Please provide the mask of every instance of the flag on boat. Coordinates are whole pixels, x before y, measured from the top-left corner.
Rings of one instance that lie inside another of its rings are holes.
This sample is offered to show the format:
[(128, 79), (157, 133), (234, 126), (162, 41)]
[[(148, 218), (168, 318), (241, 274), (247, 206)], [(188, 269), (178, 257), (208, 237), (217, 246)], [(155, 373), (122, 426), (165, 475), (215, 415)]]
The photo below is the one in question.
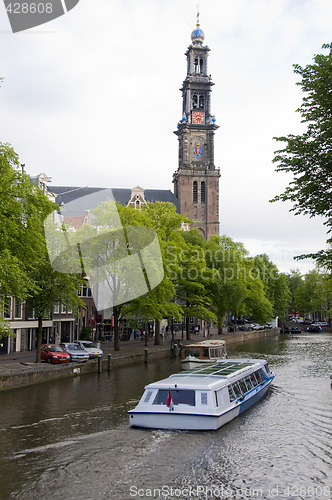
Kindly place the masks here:
[(169, 387), (168, 399), (167, 402), (167, 406), (169, 409), (169, 411), (174, 411), (174, 407), (172, 399), (171, 390)]

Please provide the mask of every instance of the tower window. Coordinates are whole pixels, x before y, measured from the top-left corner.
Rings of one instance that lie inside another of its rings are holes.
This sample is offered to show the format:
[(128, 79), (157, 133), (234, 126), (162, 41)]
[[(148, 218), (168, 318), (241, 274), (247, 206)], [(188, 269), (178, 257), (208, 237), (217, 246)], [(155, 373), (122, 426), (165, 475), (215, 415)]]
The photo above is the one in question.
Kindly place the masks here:
[(199, 107), (200, 109), (204, 109), (204, 98), (201, 94), (199, 97)]
[(203, 59), (201, 58), (196, 57), (194, 61), (194, 70), (196, 74), (200, 74), (203, 73)]
[(198, 108), (198, 96), (199, 95), (195, 94), (193, 96), (193, 109), (194, 109)]
[(197, 203), (198, 201), (198, 188), (197, 181), (194, 181), (193, 184), (193, 203)]
[(202, 181), (201, 184), (201, 202), (204, 203), (205, 203), (206, 199), (206, 190), (205, 181)]

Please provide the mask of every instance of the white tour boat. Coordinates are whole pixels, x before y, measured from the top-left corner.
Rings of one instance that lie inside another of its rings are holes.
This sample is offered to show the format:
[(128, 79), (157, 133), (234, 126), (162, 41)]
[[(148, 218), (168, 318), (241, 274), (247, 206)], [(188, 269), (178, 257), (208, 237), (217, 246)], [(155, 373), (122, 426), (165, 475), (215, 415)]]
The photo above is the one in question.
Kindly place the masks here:
[(214, 363), (218, 360), (227, 358), (225, 342), (224, 340), (207, 340), (185, 345), (182, 347), (181, 358), (182, 368), (185, 370), (190, 370), (201, 366), (208, 363)]
[(167, 378), (147, 385), (142, 397), (136, 407), (128, 412), (130, 425), (136, 427), (163, 429), (194, 430), (216, 430), (249, 408), (265, 395), (275, 375), (269, 368), (266, 360), (252, 359), (227, 359), (190, 371), (174, 374)]

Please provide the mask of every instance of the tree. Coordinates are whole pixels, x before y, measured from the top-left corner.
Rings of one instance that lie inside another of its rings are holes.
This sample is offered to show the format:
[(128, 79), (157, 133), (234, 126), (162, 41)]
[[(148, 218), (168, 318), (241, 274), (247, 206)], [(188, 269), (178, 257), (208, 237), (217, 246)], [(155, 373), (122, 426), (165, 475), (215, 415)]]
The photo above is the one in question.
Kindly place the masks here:
[(285, 314), (288, 310), (288, 308), (291, 298), (291, 294), (289, 289), (288, 282), (286, 275), (282, 273), (280, 273), (276, 265), (270, 260), (266, 254), (262, 254), (255, 257), (254, 262), (255, 266), (264, 285), (265, 295), (270, 302), (273, 308), (272, 315), (274, 317), (284, 318)]
[(244, 263), (248, 253), (242, 243), (233, 241), (230, 237), (224, 236), (214, 236), (206, 243), (205, 255), (207, 266), (213, 270), (211, 283), (213, 302), (218, 319), (219, 326), (222, 326), (226, 313), (229, 312), (236, 318), (243, 313), (243, 306), (246, 295), (245, 275), (246, 267)]
[(303, 285), (297, 288), (295, 295), (295, 299), (298, 311), (302, 312), (302, 315), (311, 314), (320, 314), (321, 304), (320, 292), (319, 291), (321, 286), (319, 273), (315, 269), (307, 273), (304, 278)]
[(213, 311), (211, 291), (209, 285), (211, 274), (206, 265), (204, 249), (206, 243), (204, 237), (199, 234), (198, 230), (192, 230), (187, 232), (183, 232), (183, 239), (177, 261), (178, 269), (174, 274), (174, 278), (176, 290), (176, 296), (180, 303), (186, 319), (186, 339), (190, 341), (190, 317), (200, 318), (206, 321), (216, 321), (216, 317)]
[(122, 317), (146, 321), (155, 320), (159, 321), (166, 316), (181, 318), (182, 308), (172, 301), (175, 291), (170, 269), (167, 265), (166, 249), (169, 244), (177, 249), (177, 239), (181, 238), (180, 233), (181, 225), (186, 219), (177, 213), (173, 204), (157, 202), (145, 206), (138, 210), (131, 206), (124, 206), (109, 200), (99, 205), (92, 213), (92, 224), (86, 224), (79, 230), (70, 235), (71, 247), (75, 247), (75, 242), (81, 242), (80, 247), (83, 257), (85, 271), (96, 292), (95, 296), (97, 310), (109, 310), (114, 319), (114, 350), (120, 350), (118, 325)]
[(298, 308), (295, 298), (298, 289), (302, 287), (303, 287), (303, 280), (299, 270), (297, 269), (295, 270), (291, 270), (290, 274), (287, 275), (288, 284), (290, 292), (290, 299), (288, 311), (290, 313), (296, 313)]
[[(25, 299), (38, 290), (38, 285), (30, 275), (30, 270), (45, 252), (43, 221), (48, 214), (55, 208), (55, 204), (51, 203), (38, 187), (32, 185), (28, 176), (20, 167), (18, 156), (9, 144), (0, 143), (0, 297), (12, 296), (21, 299)], [(0, 324), (0, 336), (8, 336), (8, 325)]]
[[(301, 114), (302, 122), (307, 124), (307, 130), (301, 135), (291, 135), (273, 138), (279, 142), (286, 142), (286, 148), (276, 151), (273, 162), (277, 164), (276, 172), (291, 172), (294, 176), (292, 181), (282, 194), (275, 197), (272, 201), (292, 201), (294, 214), (308, 214), (312, 217), (318, 215), (326, 218), (325, 224), (329, 233), (332, 229), (332, 195), (331, 191), (332, 179), (332, 44), (325, 44), (322, 48), (329, 49), (328, 55), (320, 54), (314, 55), (314, 64), (303, 67), (297, 64), (294, 65), (294, 72), (302, 77), (301, 81), (297, 83), (305, 94), (302, 104), (297, 111)], [(311, 257), (315, 259), (319, 258), (321, 263), (328, 263), (332, 267), (332, 249), (302, 256), (298, 258)]]
[(146, 322), (150, 321), (154, 319), (156, 327), (155, 332), (155, 344), (159, 345), (161, 343), (159, 323), (164, 318), (175, 318), (180, 321), (183, 314), (183, 310), (181, 306), (174, 301), (175, 294), (174, 269), (173, 264), (178, 255), (181, 248), (180, 242), (183, 243), (180, 229), (182, 224), (186, 219), (181, 215), (176, 213), (175, 206), (169, 203), (157, 202), (153, 203), (149, 203), (139, 211), (136, 210), (132, 207), (118, 206), (119, 214), (123, 225), (140, 222), (141, 224), (145, 224), (154, 229), (157, 233), (163, 262), (164, 276), (160, 284), (145, 294), (133, 300), (128, 304), (124, 306), (123, 313), (127, 318), (133, 318), (137, 321), (142, 320)]

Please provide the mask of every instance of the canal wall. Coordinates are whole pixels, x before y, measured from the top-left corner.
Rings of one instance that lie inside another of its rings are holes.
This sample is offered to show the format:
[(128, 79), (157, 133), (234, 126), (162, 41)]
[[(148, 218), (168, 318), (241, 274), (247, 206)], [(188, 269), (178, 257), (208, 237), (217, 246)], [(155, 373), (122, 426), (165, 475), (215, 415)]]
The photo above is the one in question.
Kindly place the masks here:
[[(96, 372), (100, 369), (104, 371), (115, 367), (138, 363), (147, 362), (152, 359), (164, 358), (172, 355), (170, 345), (164, 346), (152, 346), (143, 349), (138, 346), (134, 352), (113, 352), (104, 359), (98, 367), (98, 360), (92, 360), (87, 363), (60, 365), (26, 363), (14, 368), (4, 370), (0, 370), (0, 391), (17, 388), (29, 385), (57, 380), (70, 377), (75, 377), (89, 373)], [(247, 341), (266, 337), (270, 337), (279, 334), (279, 329), (274, 329), (270, 330), (227, 333), (218, 337), (218, 340), (222, 338), (226, 341), (226, 350), (228, 345), (240, 344)], [(193, 339), (192, 342), (195, 342), (203, 339)]]

